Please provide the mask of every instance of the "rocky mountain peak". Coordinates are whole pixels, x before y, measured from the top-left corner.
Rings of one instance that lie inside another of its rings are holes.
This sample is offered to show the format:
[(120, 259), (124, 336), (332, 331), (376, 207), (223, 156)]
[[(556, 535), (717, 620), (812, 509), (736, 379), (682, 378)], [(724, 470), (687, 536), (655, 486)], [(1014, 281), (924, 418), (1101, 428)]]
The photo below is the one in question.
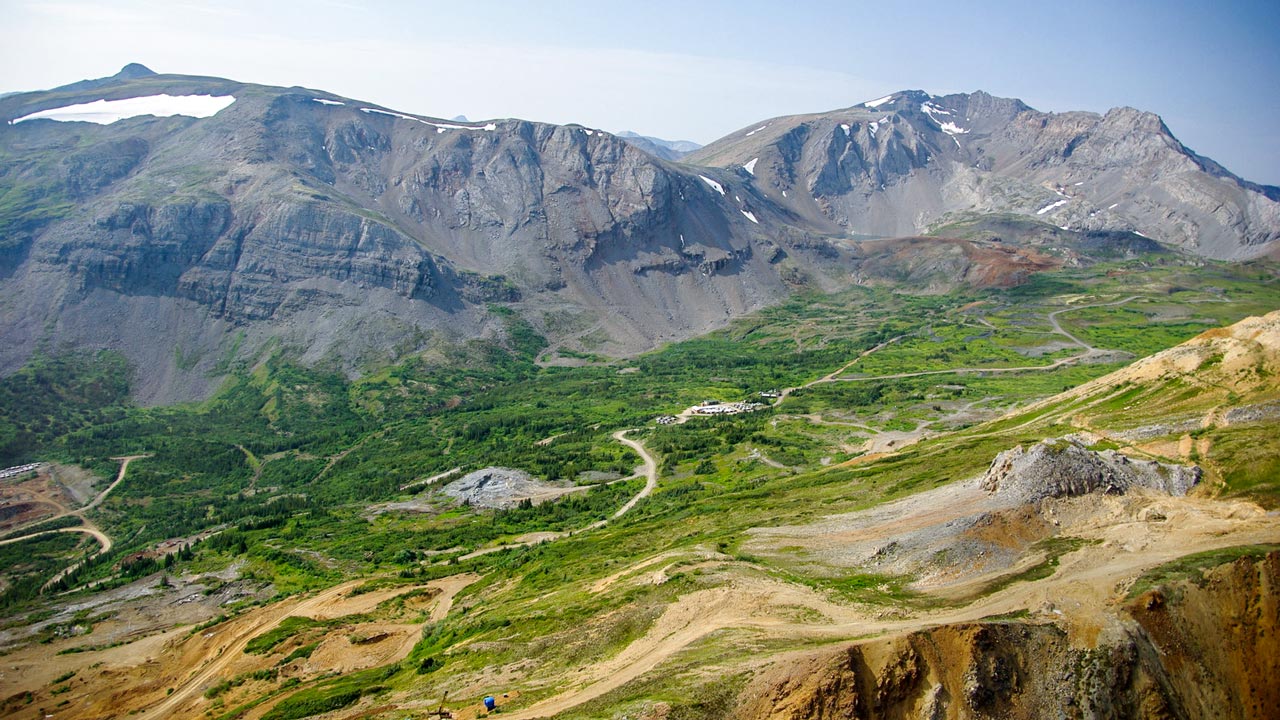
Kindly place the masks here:
[(1164, 123), (1160, 116), (1152, 112), (1139, 110), (1131, 107), (1124, 106), (1110, 109), (1102, 118), (1103, 124), (1112, 127), (1173, 137), (1172, 133)]
[(919, 90), (904, 90), (832, 112), (781, 117), (752, 124), (692, 154), (685, 162), (743, 170), (778, 203), (816, 223), (827, 222), (854, 235), (888, 237), (924, 234), (974, 215), (1015, 214), (1050, 228), (1081, 232), (1134, 233), (1205, 257), (1236, 260), (1260, 257), (1274, 251), (1280, 237), (1280, 191), (1244, 181), (1212, 161), (1196, 155), (1177, 140), (1158, 115), (1128, 107), (1116, 108), (1103, 115), (1092, 112), (1041, 112), (1014, 98), (999, 98), (984, 91), (938, 96)]
[(113, 79), (125, 80), (151, 76), (158, 74), (147, 67), (139, 63), (129, 63), (113, 76)]
[(855, 106), (880, 111), (896, 111), (916, 109), (934, 97), (923, 90), (902, 90), (876, 99), (867, 101)]
[[(848, 263), (912, 278), (963, 277), (981, 285), (1005, 284), (1053, 263), (1043, 257), (1010, 255), (987, 245), (939, 244), (926, 240), (869, 247), (848, 236), (910, 237), (969, 216), (1013, 215), (1040, 228), (1123, 237), (1130, 231), (1210, 257), (1240, 259), (1264, 255), (1280, 242), (1280, 203), (1176, 143), (1157, 115), (1123, 107), (1107, 113), (1043, 113), (985, 92), (940, 96), (909, 89), (839, 110), (758, 121), (684, 158), (689, 144), (511, 119), (477, 122), (419, 117), (328, 93), (165, 74), (131, 63), (113, 77), (0, 99), (0, 120), (102, 100), (193, 95), (233, 97), (226, 109), (205, 117), (136, 115), (104, 125), (46, 120), (0, 126), (0, 195), (31, 199), (0, 221), (0, 305), (29, 320), (0, 330), (0, 371), (22, 364), (57, 317), (56, 342), (148, 351), (129, 356), (139, 367), (158, 367), (143, 400), (184, 399), (205, 392), (180, 378), (206, 378), (238, 332), (247, 331), (240, 352), (253, 353), (282, 333), (308, 357), (355, 369), (368, 345), (386, 346), (436, 333), (464, 336), (485, 332), (489, 303), (516, 304), (550, 340), (569, 349), (624, 354), (710, 329), (783, 297), (799, 284), (831, 285)], [(149, 314), (167, 318), (163, 339), (139, 324), (102, 338), (108, 318)], [(172, 347), (198, 348), (204, 363), (178, 372)], [(346, 339), (367, 329), (369, 342)], [(992, 262), (1010, 272), (986, 273)]]
[(949, 95), (936, 99), (935, 103), (958, 111), (964, 116), (975, 121), (989, 120), (1003, 123), (1008, 122), (1021, 113), (1032, 109), (1019, 99), (997, 97), (979, 89), (975, 93)]
[[(808, 228), (794, 224), (744, 179), (717, 169), (673, 165), (601, 130), (507, 119), (475, 123), (418, 116), (323, 92), (249, 85), (215, 78), (157, 75), (86, 82), (70, 88), (0, 100), (0, 119), (122, 96), (226, 95), (235, 98), (226, 110), (203, 118), (140, 115), (106, 124), (47, 120), (0, 126), (0, 153), (11, 170), (0, 179), (0, 194), (13, 187), (34, 201), (13, 221), (0, 214), (0, 306), (15, 298), (14, 316), (34, 319), (0, 329), (0, 371), (18, 367), (41, 340), (45, 318), (60, 318), (55, 339), (68, 345), (119, 348), (143, 373), (136, 396), (143, 402), (166, 402), (207, 395), (216, 361), (232, 346), (248, 357), (280, 339), (310, 362), (322, 360), (350, 372), (387, 360), (386, 347), (409, 353), (431, 342), (461, 340), (494, 332), (490, 304), (502, 303), (532, 319), (535, 329), (563, 347), (619, 354), (645, 350), (670, 339), (698, 334), (784, 297), (799, 280), (821, 285), (841, 254)], [(164, 317), (161, 332), (109, 318)], [(179, 345), (201, 360), (179, 369), (172, 348)], [(63, 203), (58, 214), (37, 212), (50, 197)]]

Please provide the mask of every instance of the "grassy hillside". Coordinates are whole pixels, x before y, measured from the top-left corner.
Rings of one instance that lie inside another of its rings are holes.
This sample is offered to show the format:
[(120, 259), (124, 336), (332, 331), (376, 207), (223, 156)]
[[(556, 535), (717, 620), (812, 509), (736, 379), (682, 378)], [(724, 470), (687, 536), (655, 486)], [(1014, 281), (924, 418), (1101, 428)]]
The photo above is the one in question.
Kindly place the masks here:
[[(355, 381), (278, 356), (239, 373), (217, 396), (199, 406), (132, 408), (117, 389), (126, 372), (113, 363), (50, 359), (4, 381), (8, 398), (17, 398), (55, 366), (56, 404), (25, 407), (7, 399), (6, 422), (27, 422), (23, 457), (63, 460), (113, 476), (118, 455), (145, 454), (91, 516), (117, 543), (58, 584), (68, 590), (118, 586), (163, 569), (174, 575), (233, 571), (282, 597), (369, 575), (368, 591), (477, 572), (446, 618), (426, 623), (412, 652), (397, 663), (339, 677), (251, 678), (219, 691), (216, 710), (240, 717), (235, 707), (282, 697), (270, 717), (297, 717), (374, 698), (473, 692), (494, 669), (519, 664), (520, 705), (554, 695), (559, 674), (621, 653), (683, 598), (743, 583), (779, 581), (820, 592), (834, 601), (910, 612), (942, 603), (909, 587), (915, 578), (847, 570), (797, 554), (757, 557), (744, 547), (754, 528), (800, 525), (974, 477), (1009, 446), (1084, 431), (1096, 433), (1095, 445), (1206, 465), (1214, 492), (1276, 506), (1274, 418), (1199, 423), (1208, 412), (1275, 402), (1276, 382), (1263, 366), (1254, 385), (1229, 385), (1208, 357), (1198, 386), (1174, 375), (1087, 384), (1140, 358), (1236, 320), (1280, 308), (1274, 266), (1184, 265), (1167, 259), (1139, 258), (1041, 276), (1017, 289), (921, 297), (862, 287), (835, 296), (805, 296), (736, 322), (730, 328), (642, 356), (572, 368), (539, 367), (537, 337), (512, 333), (520, 342), (474, 344), (456, 356), (421, 357)], [(728, 629), (689, 647), (669, 673), (647, 676), (566, 715), (577, 718), (664, 698), (683, 717), (719, 717), (738, 680), (707, 681), (720, 664), (802, 645)], [(541, 478), (593, 486), (559, 502), (492, 510), (446, 502), (432, 493), (431, 477), (494, 465), (521, 468)], [(608, 484), (631, 474), (640, 459), (610, 433), (627, 427), (661, 461), (658, 488), (631, 512), (595, 531), (473, 556), (531, 533), (561, 533), (605, 519), (640, 489), (640, 480)], [(84, 549), (72, 539), (40, 542), (32, 562), (13, 566), (1, 598), (12, 614), (39, 611), (38, 585)], [(759, 392), (792, 389), (777, 405), (752, 413), (658, 427), (651, 420), (705, 400), (760, 400)], [(150, 559), (134, 555), (175, 537), (192, 547), (188, 554)], [(272, 664), (307, 646), (306, 638), (262, 650)], [(1081, 545), (1041, 546), (1048, 563)], [(1036, 401), (1076, 387), (1081, 391), (1043, 404)], [(228, 605), (228, 612), (246, 612), (259, 600)]]

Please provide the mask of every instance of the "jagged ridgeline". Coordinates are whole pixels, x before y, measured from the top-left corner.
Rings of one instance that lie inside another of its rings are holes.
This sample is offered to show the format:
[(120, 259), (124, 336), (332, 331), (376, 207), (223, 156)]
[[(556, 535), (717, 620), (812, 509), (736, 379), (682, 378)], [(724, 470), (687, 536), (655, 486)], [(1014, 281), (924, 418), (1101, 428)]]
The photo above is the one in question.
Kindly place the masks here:
[[(280, 352), (355, 375), (415, 353), (506, 332), (492, 306), (513, 308), (552, 345), (551, 360), (573, 361), (573, 353), (629, 354), (712, 329), (801, 289), (833, 290), (853, 282), (887, 281), (937, 293), (961, 283), (1014, 284), (1057, 263), (1171, 247), (1211, 258), (1247, 259), (1273, 252), (1280, 223), (1277, 189), (1250, 184), (1181, 146), (1155, 115), (1122, 108), (1101, 116), (1085, 113), (1047, 114), (983, 93), (939, 97), (908, 91), (832, 113), (771, 119), (671, 161), (690, 144), (655, 145), (652, 138), (506, 119), (472, 122), (435, 120), (309, 89), (267, 87), (214, 78), (156, 74), (135, 65), (110, 78), (0, 98), (0, 300), (0, 370), (13, 372), (41, 348), (69, 346), (122, 352), (136, 368), (135, 398), (151, 403), (208, 397), (232, 363)], [(863, 245), (866, 236), (916, 235), (930, 231), (965, 238), (960, 244)]]

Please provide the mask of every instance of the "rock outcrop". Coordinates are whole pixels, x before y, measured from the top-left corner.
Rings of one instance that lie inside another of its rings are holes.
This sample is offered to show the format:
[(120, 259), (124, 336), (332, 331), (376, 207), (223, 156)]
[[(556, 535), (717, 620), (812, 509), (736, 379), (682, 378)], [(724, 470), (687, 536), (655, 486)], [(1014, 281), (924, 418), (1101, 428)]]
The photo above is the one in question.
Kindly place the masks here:
[(1060, 438), (1040, 442), (1026, 450), (1019, 446), (998, 454), (980, 482), (981, 488), (1011, 502), (1031, 504), (1049, 497), (1072, 497), (1100, 491), (1109, 494), (1122, 494), (1133, 488), (1144, 488), (1176, 496), (1183, 496), (1200, 480), (1201, 472), (1198, 467), (1167, 464), (1132, 458), (1111, 450), (1091, 451), (1075, 439)]

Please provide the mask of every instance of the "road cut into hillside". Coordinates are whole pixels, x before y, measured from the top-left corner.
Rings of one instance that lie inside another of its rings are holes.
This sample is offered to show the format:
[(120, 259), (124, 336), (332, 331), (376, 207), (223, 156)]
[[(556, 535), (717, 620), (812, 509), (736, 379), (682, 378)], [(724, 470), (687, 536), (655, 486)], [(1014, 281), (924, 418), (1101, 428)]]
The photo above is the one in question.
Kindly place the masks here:
[[(526, 720), (551, 716), (605, 695), (653, 671), (695, 643), (721, 630), (740, 629), (764, 638), (789, 638), (824, 642), (909, 633), (918, 630), (1025, 611), (1062, 625), (1074, 642), (1090, 646), (1115, 620), (1116, 603), (1143, 571), (1192, 553), (1242, 545), (1280, 542), (1280, 519), (1248, 502), (1139, 494), (1132, 496), (1086, 496), (1060, 515), (1060, 532), (1092, 542), (1061, 557), (1056, 572), (1043, 580), (1016, 582), (987, 595), (972, 595), (1004, 573), (972, 576), (950, 585), (945, 596), (957, 605), (935, 610), (906, 610), (883, 605), (849, 604), (802, 585), (744, 572), (743, 564), (726, 558), (720, 563), (725, 585), (684, 595), (667, 608), (650, 629), (613, 658), (551, 681), (549, 685), (568, 689), (527, 707), (503, 712), (504, 717)], [(913, 498), (919, 505), (904, 503), (887, 513), (876, 509), (885, 525), (898, 520), (921, 527), (941, 527), (975, 501), (969, 488), (959, 483)], [(826, 527), (813, 535), (833, 546), (842, 544), (837, 527)], [(797, 607), (816, 614), (820, 621), (796, 621)], [(650, 558), (621, 573), (636, 572), (654, 563)], [(775, 545), (796, 542), (795, 535), (776, 538)], [(627, 584), (613, 577), (602, 588)]]

